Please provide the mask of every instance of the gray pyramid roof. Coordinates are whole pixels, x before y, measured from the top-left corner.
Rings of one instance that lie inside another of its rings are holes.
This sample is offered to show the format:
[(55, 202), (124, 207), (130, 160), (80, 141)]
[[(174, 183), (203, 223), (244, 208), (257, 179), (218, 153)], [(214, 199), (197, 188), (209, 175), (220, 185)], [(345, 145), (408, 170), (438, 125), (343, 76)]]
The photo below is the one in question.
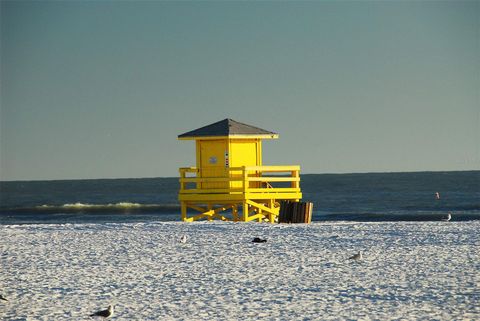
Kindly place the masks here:
[(231, 136), (240, 135), (263, 136), (266, 138), (275, 138), (278, 136), (276, 133), (269, 131), (256, 127), (235, 121), (231, 119), (225, 119), (218, 122), (181, 134), (177, 138), (192, 138), (196, 137), (219, 136)]

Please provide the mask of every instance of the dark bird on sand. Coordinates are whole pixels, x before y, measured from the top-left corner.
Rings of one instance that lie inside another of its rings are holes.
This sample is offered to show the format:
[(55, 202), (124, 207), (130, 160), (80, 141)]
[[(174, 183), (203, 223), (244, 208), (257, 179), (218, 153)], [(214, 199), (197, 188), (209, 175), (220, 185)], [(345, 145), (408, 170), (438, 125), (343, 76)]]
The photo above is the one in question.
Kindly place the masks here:
[(263, 239), (256, 237), (251, 241), (254, 243), (264, 243), (268, 241), (265, 239)]
[(350, 257), (349, 256), (349, 260), (362, 260), (363, 258), (362, 252), (360, 250), (358, 253)]
[(110, 318), (113, 314), (113, 305), (109, 305), (108, 309), (104, 310), (98, 311), (90, 315), (90, 317), (97, 317)]
[(4, 296), (0, 294), (0, 300), (7, 301), (9, 301), (5, 298), (7, 297), (4, 297)]

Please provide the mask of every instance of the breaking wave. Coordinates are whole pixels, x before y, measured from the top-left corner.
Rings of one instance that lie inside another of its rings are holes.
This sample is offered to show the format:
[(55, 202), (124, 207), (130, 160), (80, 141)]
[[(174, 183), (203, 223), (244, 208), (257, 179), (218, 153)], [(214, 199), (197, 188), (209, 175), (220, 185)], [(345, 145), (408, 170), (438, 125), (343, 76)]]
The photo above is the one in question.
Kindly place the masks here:
[(123, 213), (165, 213), (178, 212), (181, 207), (177, 204), (144, 204), (127, 202), (123, 202), (103, 204), (95, 204), (76, 202), (78, 203), (68, 203), (60, 205), (51, 205), (47, 204), (30, 207), (22, 207), (6, 208), (0, 209), (0, 213), (78, 213)]

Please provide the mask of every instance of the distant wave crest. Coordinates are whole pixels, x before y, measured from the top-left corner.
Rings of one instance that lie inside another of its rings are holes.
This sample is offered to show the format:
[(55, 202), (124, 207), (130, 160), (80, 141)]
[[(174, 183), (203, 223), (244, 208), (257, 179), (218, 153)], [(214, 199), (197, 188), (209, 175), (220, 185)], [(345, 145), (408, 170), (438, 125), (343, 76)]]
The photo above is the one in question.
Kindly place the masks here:
[(107, 213), (152, 213), (159, 212), (163, 213), (168, 212), (177, 212), (180, 208), (178, 204), (144, 204), (128, 202), (123, 202), (103, 204), (94, 204), (77, 202), (75, 203), (68, 203), (60, 205), (43, 204), (38, 206), (30, 207), (5, 208), (0, 210), (0, 212), (6, 213), (10, 212), (11, 213), (66, 213), (84, 212)]
[(106, 204), (94, 204), (82, 203), (78, 202), (76, 203), (68, 203), (60, 206), (52, 205), (44, 205), (38, 206), (35, 208), (46, 209), (55, 208), (78, 209), (84, 209), (107, 208), (139, 208), (143, 206), (147, 207), (150, 206), (157, 206), (155, 205), (142, 205), (138, 203), (122, 202), (117, 203), (113, 204), (112, 203)]

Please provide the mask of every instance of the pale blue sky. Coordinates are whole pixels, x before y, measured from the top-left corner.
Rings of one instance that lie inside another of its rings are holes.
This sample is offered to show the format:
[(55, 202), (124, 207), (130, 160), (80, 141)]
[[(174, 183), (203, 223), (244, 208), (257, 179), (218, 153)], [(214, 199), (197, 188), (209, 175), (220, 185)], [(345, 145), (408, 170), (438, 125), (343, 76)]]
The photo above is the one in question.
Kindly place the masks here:
[(195, 165), (194, 143), (176, 140), (178, 134), (227, 118), (250, 124), (279, 133), (280, 139), (264, 142), (264, 165), (300, 164), (304, 173), (322, 173), (463, 170), (480, 169), (480, 1), (376, 2), (117, 2), (110, 1), (66, 2), (1, 1), (1, 41), (0, 180), (17, 180), (178, 176), (178, 167)]

